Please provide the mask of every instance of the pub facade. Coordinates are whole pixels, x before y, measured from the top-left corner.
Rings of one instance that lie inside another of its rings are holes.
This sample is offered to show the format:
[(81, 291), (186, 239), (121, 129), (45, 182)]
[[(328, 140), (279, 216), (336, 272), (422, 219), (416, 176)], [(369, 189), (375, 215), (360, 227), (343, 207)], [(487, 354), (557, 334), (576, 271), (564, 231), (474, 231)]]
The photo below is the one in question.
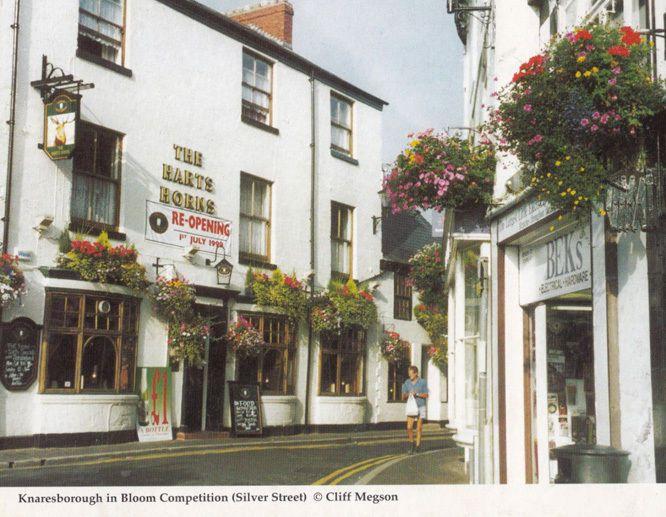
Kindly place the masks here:
[[(2, 155), (5, 212), (3, 252), (17, 256), (26, 281), (23, 294), (2, 309), (4, 361), (0, 439), (4, 447), (136, 440), (136, 426), (153, 408), (141, 407), (140, 393), (145, 387), (144, 368), (169, 368), (169, 388), (162, 417), (169, 414), (172, 428), (185, 433), (228, 430), (231, 425), (228, 380), (260, 385), (263, 425), (278, 432), (397, 425), (403, 412), (390, 396), (389, 366), (378, 350), (384, 329), (394, 329), (411, 342), (410, 362), (420, 365), (427, 336), (412, 318), (394, 319), (394, 279), (381, 271), (381, 233), (372, 222), (382, 211), (380, 200), (382, 111), (387, 103), (301, 57), (291, 49), (292, 4), (282, 1), (261, 5), (281, 22), (278, 34), (252, 25), (253, 8), (226, 16), (190, 0), (69, 0), (58, 2), (0, 6), (2, 20), (19, 19), (14, 36), (2, 33), (0, 64), (15, 73), (0, 77), (3, 102), (12, 122), (0, 139), (9, 152)], [(196, 291), (196, 313), (213, 322), (205, 361), (197, 366), (169, 361), (169, 326), (159, 318), (146, 290), (97, 281), (101, 271), (73, 272), (63, 265), (63, 245), (74, 240), (93, 254), (98, 237), (105, 234), (129, 278), (134, 257), (152, 284), (159, 277), (187, 279)], [(378, 307), (378, 323), (324, 341), (303, 322), (294, 323), (280, 311), (259, 305), (245, 286), (249, 269), (270, 275), (276, 268), (305, 280), (317, 291), (325, 289), (331, 278), (371, 281)], [(242, 317), (263, 335), (262, 352), (253, 358), (236, 357), (221, 338)], [(446, 405), (439, 396), (430, 402), (435, 420), (444, 420)]]

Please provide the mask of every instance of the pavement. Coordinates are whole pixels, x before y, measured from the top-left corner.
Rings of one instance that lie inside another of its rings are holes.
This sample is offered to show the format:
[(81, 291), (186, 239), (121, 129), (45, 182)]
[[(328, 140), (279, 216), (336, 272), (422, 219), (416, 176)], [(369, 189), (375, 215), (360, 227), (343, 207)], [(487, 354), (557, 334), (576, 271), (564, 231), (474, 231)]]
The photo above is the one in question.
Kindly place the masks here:
[(406, 455), (405, 431), (305, 434), (286, 437), (177, 441), (121, 444), (70, 448), (0, 450), (0, 486), (28, 486), (237, 485), (349, 484), (419, 484), (466, 483), (459, 452), (452, 440), (450, 431), (434, 426), (424, 431), (422, 453), (412, 456)]

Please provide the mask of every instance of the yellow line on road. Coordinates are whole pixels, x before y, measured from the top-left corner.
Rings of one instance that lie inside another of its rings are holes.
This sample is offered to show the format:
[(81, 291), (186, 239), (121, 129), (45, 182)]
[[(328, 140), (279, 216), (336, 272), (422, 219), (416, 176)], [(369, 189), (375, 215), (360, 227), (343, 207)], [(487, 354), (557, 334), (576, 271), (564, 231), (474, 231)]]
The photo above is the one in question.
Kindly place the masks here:
[[(133, 462), (195, 456), (218, 455), (240, 452), (262, 451), (272, 449), (289, 450), (335, 448), (348, 447), (352, 445), (364, 446), (368, 445), (404, 442), (404, 439), (373, 440), (330, 443), (318, 443), (295, 445), (274, 445), (240, 446), (236, 447), (181, 451), (124, 456), (120, 456), (84, 461), (73, 461), (66, 463), (25, 466), (18, 466), (11, 469), (0, 470), (0, 476), (13, 471), (53, 468), (59, 468), (101, 465), (126, 462)], [(441, 437), (424, 437), (422, 441), (443, 439)]]
[(405, 456), (404, 452), (403, 454), (397, 454), (356, 468), (351, 470), (340, 476), (330, 483), (330, 485), (338, 485), (339, 483), (355, 474), (384, 463), (395, 460), (399, 457)]
[(385, 455), (385, 456), (370, 458), (354, 464), (346, 466), (340, 469), (334, 471), (314, 482), (313, 485), (323, 485), (327, 483), (339, 475), (342, 474), (349, 469), (379, 460), (389, 458), (391, 458), (396, 455)]

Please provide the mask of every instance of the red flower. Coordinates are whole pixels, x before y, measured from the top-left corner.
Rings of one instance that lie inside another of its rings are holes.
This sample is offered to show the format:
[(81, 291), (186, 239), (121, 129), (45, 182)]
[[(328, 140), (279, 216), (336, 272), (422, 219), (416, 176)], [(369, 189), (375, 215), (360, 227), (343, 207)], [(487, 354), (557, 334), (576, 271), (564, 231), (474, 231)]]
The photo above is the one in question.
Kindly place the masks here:
[(516, 82), (524, 77), (532, 75), (536, 75), (542, 72), (544, 68), (543, 66), (545, 59), (543, 55), (535, 55), (529, 59), (526, 63), (521, 64), (519, 68), (520, 70), (518, 73), (514, 74), (512, 81)]
[(588, 30), (584, 29), (579, 29), (575, 34), (574, 39), (575, 41), (588, 40), (592, 39), (592, 35)]
[(609, 48), (608, 51), (609, 54), (614, 56), (627, 57), (630, 55), (630, 50), (627, 48), (621, 45), (616, 45)]
[(371, 302), (374, 299), (373, 296), (369, 293), (363, 290), (362, 289), (359, 293), (364, 299)]
[(627, 26), (623, 26), (619, 31), (623, 33), (622, 40), (624, 44), (629, 46), (641, 43), (641, 38), (640, 34), (633, 30), (633, 28)]

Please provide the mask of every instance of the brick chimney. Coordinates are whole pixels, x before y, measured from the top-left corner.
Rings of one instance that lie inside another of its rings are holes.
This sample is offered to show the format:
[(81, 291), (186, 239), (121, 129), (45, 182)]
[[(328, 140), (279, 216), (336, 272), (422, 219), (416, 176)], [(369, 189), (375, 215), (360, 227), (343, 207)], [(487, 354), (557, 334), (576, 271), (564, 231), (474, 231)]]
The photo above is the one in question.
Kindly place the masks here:
[(256, 5), (249, 6), (229, 12), (228, 11), (227, 16), (242, 24), (250, 27), (278, 40), (291, 49), (292, 43), (292, 34), (294, 10), (292, 4), (286, 0), (269, 0)]

